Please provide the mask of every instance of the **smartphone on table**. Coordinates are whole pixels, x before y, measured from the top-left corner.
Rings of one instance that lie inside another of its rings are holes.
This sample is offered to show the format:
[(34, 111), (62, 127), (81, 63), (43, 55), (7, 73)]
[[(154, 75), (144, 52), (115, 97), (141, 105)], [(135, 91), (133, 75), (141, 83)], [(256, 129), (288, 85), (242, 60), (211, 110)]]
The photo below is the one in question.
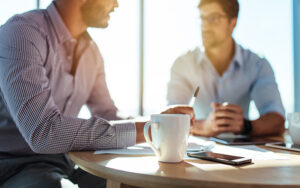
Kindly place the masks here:
[(208, 160), (216, 162), (224, 163), (225, 164), (236, 165), (240, 165), (248, 163), (250, 163), (253, 161), (249, 158), (248, 158), (237, 156), (228, 155), (207, 151), (205, 152), (189, 152), (187, 155), (190, 157), (198, 158), (201, 159)]

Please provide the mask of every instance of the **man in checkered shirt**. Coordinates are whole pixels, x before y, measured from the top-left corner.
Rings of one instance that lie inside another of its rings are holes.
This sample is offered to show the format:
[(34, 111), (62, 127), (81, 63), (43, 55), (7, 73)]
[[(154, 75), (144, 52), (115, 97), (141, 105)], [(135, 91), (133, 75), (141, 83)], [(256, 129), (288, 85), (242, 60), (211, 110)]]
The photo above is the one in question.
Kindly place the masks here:
[[(35, 10), (12, 17), (0, 28), (0, 118), (0, 186), (7, 187), (61, 187), (61, 180), (63, 179), (79, 185), (79, 187), (98, 187), (105, 186), (105, 180), (91, 175), (79, 169), (74, 169), (74, 165), (65, 154), (69, 151), (80, 150), (90, 150), (126, 147), (144, 141), (143, 132), (144, 122), (121, 121), (117, 115), (117, 110), (110, 96), (106, 85), (103, 59), (96, 45), (86, 31), (88, 27), (104, 28), (108, 26), (109, 15), (118, 5), (117, 0), (55, 0), (46, 10)], [(88, 106), (93, 116), (87, 120), (77, 118), (78, 113), (84, 103)], [(184, 113), (194, 115), (192, 109), (188, 107), (175, 107), (167, 110), (163, 113)]]

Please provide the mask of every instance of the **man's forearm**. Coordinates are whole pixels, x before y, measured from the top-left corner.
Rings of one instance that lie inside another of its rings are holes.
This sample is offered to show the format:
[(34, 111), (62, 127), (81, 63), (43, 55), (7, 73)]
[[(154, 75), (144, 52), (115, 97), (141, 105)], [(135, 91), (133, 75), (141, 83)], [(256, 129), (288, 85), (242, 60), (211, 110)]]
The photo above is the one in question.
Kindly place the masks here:
[(253, 126), (251, 135), (254, 136), (259, 136), (276, 135), (282, 135), (285, 129), (284, 124), (285, 120), (283, 116), (277, 113), (269, 113), (262, 116), (258, 119), (253, 121), (251, 121)]
[[(139, 143), (141, 143), (145, 142), (144, 133), (143, 133), (145, 122), (137, 122), (135, 123), (136, 127), (136, 141), (137, 145)], [(150, 133), (151, 135), (151, 130)]]

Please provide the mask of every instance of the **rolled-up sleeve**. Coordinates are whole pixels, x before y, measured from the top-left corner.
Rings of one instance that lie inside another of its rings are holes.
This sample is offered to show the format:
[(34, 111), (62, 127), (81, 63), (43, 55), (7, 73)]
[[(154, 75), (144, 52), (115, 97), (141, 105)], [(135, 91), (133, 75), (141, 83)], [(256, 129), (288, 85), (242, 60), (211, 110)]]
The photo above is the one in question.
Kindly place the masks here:
[(0, 81), (1, 95), (18, 129), (32, 150), (37, 153), (47, 153), (51, 154), (58, 153), (64, 153), (73, 150), (88, 150), (112, 148), (120, 148), (135, 144), (136, 139), (135, 126), (133, 122), (129, 122), (111, 123), (103, 119), (96, 116), (86, 120), (62, 114), (56, 105), (51, 94), (52, 93), (47, 75), (43, 63), (46, 57), (47, 47), (48, 46), (46, 38), (37, 27), (23, 22), (21, 23), (16, 22), (5, 26), (0, 29)]
[(277, 84), (275, 78), (274, 73), (269, 63), (266, 59), (262, 59), (257, 63), (256, 68), (257, 72), (256, 78), (252, 85), (250, 89), (251, 94), (250, 94), (252, 99), (254, 100), (255, 104), (261, 116), (271, 112), (275, 112), (281, 114), (284, 118), (285, 116), (285, 112), (281, 99)]

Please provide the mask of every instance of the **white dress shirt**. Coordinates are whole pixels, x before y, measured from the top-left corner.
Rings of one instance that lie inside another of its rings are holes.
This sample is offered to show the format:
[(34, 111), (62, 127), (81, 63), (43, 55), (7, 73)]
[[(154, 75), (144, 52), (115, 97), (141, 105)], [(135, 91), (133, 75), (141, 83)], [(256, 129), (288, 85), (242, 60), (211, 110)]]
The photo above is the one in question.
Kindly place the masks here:
[(199, 85), (200, 90), (197, 98), (193, 106), (196, 114), (196, 119), (206, 119), (212, 110), (211, 105), (212, 102), (219, 102), (217, 103), (227, 102), (241, 106), (243, 110), (245, 118), (248, 118), (249, 106), (251, 100), (254, 100), (256, 106), (261, 116), (270, 112), (276, 112), (284, 116), (285, 114), (280, 95), (272, 68), (266, 59), (260, 57), (249, 50), (243, 48), (236, 43), (235, 54), (231, 62), (229, 67), (222, 76), (219, 75), (212, 64), (206, 56), (204, 52), (198, 48), (188, 52), (176, 60), (171, 70), (171, 78), (168, 85), (167, 101), (169, 105), (176, 104), (188, 104), (196, 89)]

